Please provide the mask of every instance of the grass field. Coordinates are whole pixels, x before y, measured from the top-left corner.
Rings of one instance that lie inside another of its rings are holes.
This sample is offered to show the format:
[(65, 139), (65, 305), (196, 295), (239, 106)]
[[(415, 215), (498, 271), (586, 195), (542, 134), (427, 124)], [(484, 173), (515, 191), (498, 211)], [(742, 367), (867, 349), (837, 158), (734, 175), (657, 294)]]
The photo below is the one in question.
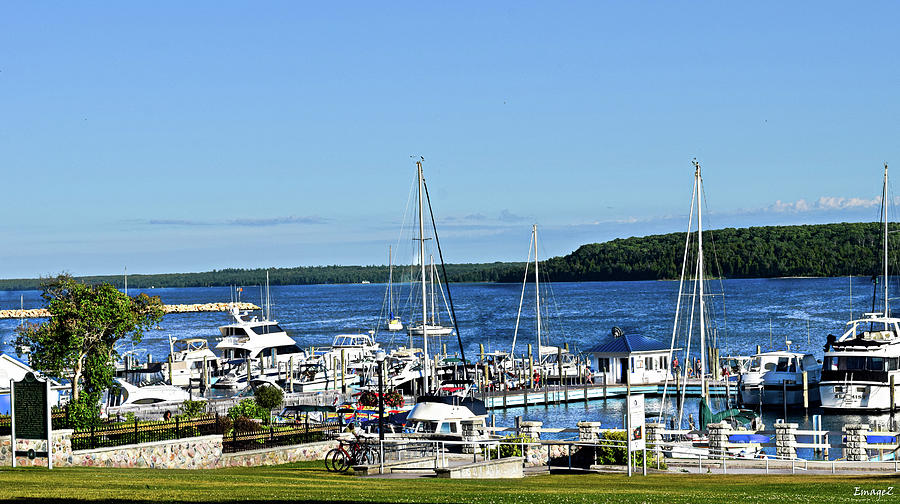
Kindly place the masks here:
[(515, 480), (366, 479), (328, 473), (320, 462), (267, 467), (188, 471), (180, 470), (80, 468), (44, 469), (0, 469), (0, 499), (41, 502), (101, 501), (162, 502), (233, 502), (244, 501), (356, 503), (406, 502), (421, 503), (536, 503), (651, 502), (655, 503), (706, 502), (721, 504), (812, 502), (900, 502), (900, 492), (894, 490), (892, 495), (853, 495), (863, 490), (886, 490), (900, 482), (896, 476), (721, 475), (654, 474), (647, 477), (597, 474), (547, 475)]

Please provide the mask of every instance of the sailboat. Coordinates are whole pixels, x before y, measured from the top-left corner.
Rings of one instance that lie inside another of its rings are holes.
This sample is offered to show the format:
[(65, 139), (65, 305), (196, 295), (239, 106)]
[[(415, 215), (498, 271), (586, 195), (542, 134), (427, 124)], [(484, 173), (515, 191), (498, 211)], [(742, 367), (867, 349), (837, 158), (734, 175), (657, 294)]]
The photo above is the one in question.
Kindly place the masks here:
[(389, 312), (389, 317), (387, 323), (388, 331), (400, 331), (404, 328), (401, 319), (396, 315), (394, 310), (393, 287), (393, 275), (392, 254), (392, 250), (389, 246), (389, 280), (388, 284), (389, 306), (388, 304)]
[[(698, 412), (701, 421), (699, 427), (702, 431), (706, 426), (704, 421), (720, 417), (713, 415), (708, 403), (710, 399), (707, 370), (717, 370), (718, 364), (709, 365), (707, 359), (710, 353), (707, 348), (708, 342), (707, 324), (709, 320), (705, 288), (705, 276), (702, 222), (702, 198), (703, 192), (701, 168), (698, 162), (694, 160), (694, 179), (689, 220), (677, 300), (671, 342), (669, 359), (670, 363), (676, 347), (679, 328), (684, 329), (682, 321), (682, 299), (685, 292), (686, 283), (693, 283), (690, 310), (687, 320), (687, 337), (684, 349), (681, 383), (687, 383), (691, 373), (695, 371), (701, 386), (701, 406)], [(697, 212), (697, 239), (696, 262), (692, 265), (694, 280), (689, 279), (688, 265), (695, 207)], [(691, 349), (695, 318), (699, 329), (699, 370), (692, 365)], [(753, 413), (749, 411), (728, 409), (720, 413), (721, 418), (732, 418), (737, 421), (742, 421), (747, 417), (754, 417)], [(684, 408), (687, 386), (676, 392), (681, 394), (674, 425), (681, 427), (684, 414)], [(663, 391), (663, 404), (665, 404), (668, 387), (668, 380)]]
[(566, 377), (573, 377), (579, 374), (574, 356), (566, 350), (544, 343), (542, 331), (542, 302), (540, 294), (539, 262), (538, 257), (538, 238), (537, 225), (532, 225), (532, 231), (531, 244), (529, 248), (529, 257), (526, 263), (526, 268), (516, 321), (511, 350), (511, 354), (515, 356), (515, 350), (520, 320), (524, 302), (524, 296), (532, 250), (534, 254), (535, 309), (536, 321), (535, 351), (537, 356), (537, 366), (548, 376), (553, 376), (559, 379)]
[(824, 361), (819, 388), (823, 408), (827, 411), (844, 411), (849, 410), (882, 411), (889, 410), (900, 405), (900, 394), (891, 393), (891, 389), (900, 379), (900, 318), (891, 316), (889, 301), (888, 240), (889, 235), (887, 214), (888, 194), (888, 167), (885, 162), (882, 202), (883, 240), (883, 312), (874, 312), (875, 299), (873, 294), (873, 312), (865, 313), (862, 318), (849, 321), (847, 331), (839, 338), (829, 334), (825, 348)]

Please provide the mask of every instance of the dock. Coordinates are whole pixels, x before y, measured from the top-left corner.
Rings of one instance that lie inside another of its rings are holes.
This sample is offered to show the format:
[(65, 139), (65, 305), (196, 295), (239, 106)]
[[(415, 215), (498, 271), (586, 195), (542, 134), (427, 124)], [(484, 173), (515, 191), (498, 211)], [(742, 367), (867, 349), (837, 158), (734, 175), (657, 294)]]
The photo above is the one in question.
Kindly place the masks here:
[[(492, 410), (518, 407), (547, 406), (557, 404), (585, 402), (594, 400), (617, 399), (626, 397), (629, 393), (634, 394), (642, 394), (653, 397), (661, 397), (666, 383), (640, 384), (629, 385), (616, 383), (607, 385), (599, 384), (569, 385), (550, 385), (540, 388), (524, 390), (514, 390), (488, 391), (482, 395), (486, 409)], [(728, 395), (736, 399), (738, 385), (720, 380), (706, 382), (710, 395), (722, 397)], [(701, 397), (701, 380), (694, 379), (687, 382), (683, 387), (685, 397)], [(675, 380), (668, 382), (667, 397), (673, 398), (680, 397), (676, 392)]]
[[(163, 306), (165, 314), (178, 313), (211, 312), (228, 312), (234, 305), (241, 311), (251, 311), (261, 309), (253, 303), (240, 302), (242, 303), (209, 303), (187, 304), (168, 304)], [(35, 309), (16, 309), (0, 310), (0, 319), (16, 319), (47, 318), (50, 316), (48, 311), (42, 307)]]

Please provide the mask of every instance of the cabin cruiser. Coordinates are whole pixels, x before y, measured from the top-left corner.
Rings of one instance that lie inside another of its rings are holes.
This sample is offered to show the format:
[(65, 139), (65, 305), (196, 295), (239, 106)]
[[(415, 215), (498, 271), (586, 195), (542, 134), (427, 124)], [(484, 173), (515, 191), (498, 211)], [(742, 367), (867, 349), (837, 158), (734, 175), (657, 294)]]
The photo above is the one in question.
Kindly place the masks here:
[(198, 383), (203, 380), (204, 366), (208, 374), (207, 378), (217, 375), (219, 360), (209, 347), (205, 338), (186, 338), (184, 339), (170, 340), (170, 350), (171, 360), (162, 364), (162, 372), (165, 378), (170, 380), (172, 385), (183, 387), (190, 387), (193, 381)]
[[(850, 327), (839, 339), (829, 334), (819, 388), (823, 409), (835, 411), (852, 410), (884, 411), (891, 409), (891, 377), (895, 384), (900, 381), (900, 318), (886, 317), (881, 313), (865, 313), (864, 318), (847, 322)], [(900, 405), (900, 395), (894, 395), (894, 407)]]
[(746, 371), (740, 375), (740, 383), (739, 388), (743, 404), (748, 406), (757, 405), (785, 405), (792, 406), (803, 405), (803, 372), (807, 375), (808, 402), (819, 402), (819, 392), (818, 385), (822, 368), (813, 355), (808, 353), (790, 352), (791, 343), (787, 341), (788, 351), (763, 352), (752, 356)]
[(226, 369), (226, 374), (212, 385), (216, 388), (234, 388), (247, 386), (247, 375), (277, 376), (284, 372), (282, 368), (289, 369), (290, 362), (301, 362), (307, 359), (306, 353), (298, 347), (295, 341), (274, 320), (260, 319), (245, 312), (241, 313), (235, 307), (230, 312), (235, 322), (220, 327), (221, 341), (216, 345)]
[(187, 400), (191, 400), (193, 396), (188, 392), (179, 387), (165, 384), (148, 385), (139, 387), (131, 384), (121, 379), (115, 379), (116, 386), (106, 393), (105, 403), (107, 407), (117, 407), (137, 405), (146, 405), (166, 403), (177, 405)]
[(430, 395), (417, 398), (417, 402), (407, 417), (406, 432), (414, 435), (431, 439), (454, 440), (462, 440), (462, 422), (473, 422), (476, 429), (484, 429), (487, 413), (483, 401), (470, 397), (462, 397), (454, 395), (442, 396)]

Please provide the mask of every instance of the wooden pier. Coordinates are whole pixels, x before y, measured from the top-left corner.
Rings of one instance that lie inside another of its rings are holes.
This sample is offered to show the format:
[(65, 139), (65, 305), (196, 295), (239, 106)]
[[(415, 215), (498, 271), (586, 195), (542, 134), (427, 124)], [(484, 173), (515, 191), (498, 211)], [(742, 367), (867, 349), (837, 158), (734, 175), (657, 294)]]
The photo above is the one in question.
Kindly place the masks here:
[[(653, 397), (662, 397), (665, 383), (625, 385), (617, 383), (607, 385), (602, 384), (568, 385), (552, 385), (526, 390), (512, 390), (490, 391), (482, 395), (486, 408), (491, 410), (518, 407), (546, 406), (556, 404), (585, 402), (595, 400), (626, 398), (630, 390), (630, 394), (642, 394)], [(737, 384), (720, 380), (707, 382), (709, 395), (723, 397), (727, 395), (737, 399)], [(702, 388), (700, 380), (690, 380), (682, 387), (685, 397), (700, 397)], [(669, 398), (680, 398), (681, 394), (676, 392), (676, 381), (669, 381), (666, 393)]]
[[(180, 304), (164, 305), (164, 310), (166, 314), (175, 313), (215, 312), (226, 312), (230, 310), (233, 305), (232, 303), (200, 303), (198, 304)], [(47, 318), (50, 316), (48, 311), (42, 307), (37, 309), (18, 309), (0, 310), (0, 319), (14, 319)], [(261, 309), (253, 303), (240, 302), (235, 304), (240, 311), (251, 311)]]

